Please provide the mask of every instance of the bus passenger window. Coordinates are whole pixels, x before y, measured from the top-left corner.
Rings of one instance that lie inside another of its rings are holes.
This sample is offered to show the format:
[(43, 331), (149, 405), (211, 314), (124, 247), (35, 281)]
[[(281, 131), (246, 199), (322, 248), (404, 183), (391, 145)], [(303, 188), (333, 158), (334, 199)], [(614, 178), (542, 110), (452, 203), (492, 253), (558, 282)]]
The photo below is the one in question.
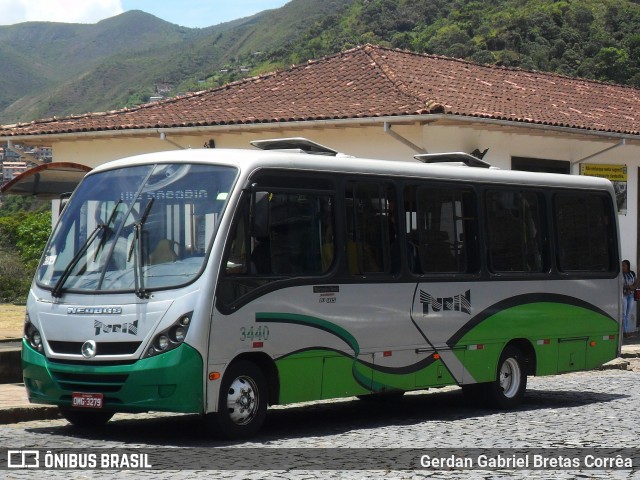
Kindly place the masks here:
[(472, 190), (452, 187), (407, 186), (404, 193), (405, 212), (408, 240), (409, 244), (408, 251), (414, 251), (414, 256), (407, 254), (410, 272), (420, 274), (443, 273), (464, 273), (477, 271), (478, 262), (472, 243), (476, 236), (475, 198)]
[(267, 236), (263, 238), (255, 238), (252, 259), (257, 248), (262, 247), (263, 251), (261, 254), (263, 265), (270, 265), (271, 273), (275, 275), (318, 275), (327, 271), (333, 260), (333, 250), (329, 247), (333, 245), (331, 201), (330, 197), (308, 194), (274, 193), (269, 195), (269, 215)]
[(391, 254), (391, 249), (397, 250), (399, 247), (396, 241), (398, 234), (396, 226), (397, 216), (394, 203), (394, 190), (392, 186), (373, 182), (350, 182), (346, 188), (347, 254), (349, 273), (357, 275), (372, 273), (390, 272), (395, 269), (394, 260), (400, 256)]
[(231, 243), (226, 258), (226, 278), (222, 283), (221, 293), (225, 303), (232, 302), (256, 288), (267, 283), (291, 277), (321, 275), (327, 273), (333, 265), (334, 257), (333, 199), (330, 195), (282, 192), (257, 192), (253, 212), (254, 217), (252, 222), (248, 198), (236, 221), (234, 228), (230, 235)]
[(616, 267), (618, 263), (615, 259), (616, 245), (615, 221), (611, 218), (613, 207), (610, 197), (599, 195), (574, 193), (576, 194), (559, 194), (555, 196), (555, 220), (557, 232), (558, 266), (561, 271), (584, 271), (599, 272), (610, 271)]
[(545, 250), (543, 246), (544, 230), (544, 225), (542, 213), (544, 204), (542, 196), (532, 192), (523, 192), (502, 190), (486, 192), (486, 201), (487, 229), (489, 267), (494, 272), (542, 272), (545, 268)]
[(327, 272), (333, 263), (333, 223), (332, 200), (329, 196), (288, 193), (267, 192), (262, 199), (266, 204), (255, 213), (265, 218), (256, 219), (249, 232), (246, 231), (249, 220), (248, 208), (237, 225), (227, 264), (232, 266), (233, 272), (251, 275), (317, 275)]

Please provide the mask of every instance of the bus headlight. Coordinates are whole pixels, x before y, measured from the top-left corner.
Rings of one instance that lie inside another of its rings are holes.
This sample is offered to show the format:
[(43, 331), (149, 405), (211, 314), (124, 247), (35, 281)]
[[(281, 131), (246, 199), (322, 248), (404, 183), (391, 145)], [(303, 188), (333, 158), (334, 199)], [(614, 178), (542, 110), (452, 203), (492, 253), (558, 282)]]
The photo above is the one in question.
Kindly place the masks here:
[(192, 313), (191, 311), (190, 313), (183, 315), (172, 325), (168, 328), (156, 334), (153, 339), (149, 347), (147, 348), (143, 358), (151, 357), (171, 350), (177, 347), (184, 342), (190, 325)]
[(166, 335), (162, 334), (156, 337), (156, 348), (161, 351), (165, 351), (168, 349), (169, 345), (169, 339)]
[(38, 330), (30, 321), (28, 314), (25, 316), (24, 333), (24, 338), (27, 343), (35, 350), (41, 353), (43, 352), (43, 346), (41, 334)]
[(176, 342), (180, 342), (184, 341), (186, 335), (186, 331), (185, 327), (181, 326), (176, 326), (171, 329), (170, 333), (172, 340)]

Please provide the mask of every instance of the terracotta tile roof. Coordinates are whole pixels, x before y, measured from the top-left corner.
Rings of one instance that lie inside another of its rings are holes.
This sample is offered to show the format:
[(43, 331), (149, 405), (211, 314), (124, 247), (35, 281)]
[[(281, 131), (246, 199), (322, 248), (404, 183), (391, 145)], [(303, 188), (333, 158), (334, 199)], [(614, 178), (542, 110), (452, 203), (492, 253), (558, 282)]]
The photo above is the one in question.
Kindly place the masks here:
[(478, 65), (466, 61), (367, 45), (285, 70), (236, 82), (217, 88), (123, 110), (40, 120), (29, 123), (0, 127), (0, 136), (35, 135), (115, 130), (223, 125), (393, 116), (438, 113), (489, 118), (601, 131), (640, 135), (640, 89), (511, 68)]

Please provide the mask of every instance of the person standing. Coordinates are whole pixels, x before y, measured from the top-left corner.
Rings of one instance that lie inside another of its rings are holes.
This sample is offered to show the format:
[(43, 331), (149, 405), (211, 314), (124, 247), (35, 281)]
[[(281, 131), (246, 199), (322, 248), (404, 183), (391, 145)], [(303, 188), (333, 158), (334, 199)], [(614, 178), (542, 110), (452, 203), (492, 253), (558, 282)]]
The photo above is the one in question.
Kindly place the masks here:
[(634, 328), (631, 324), (631, 314), (634, 303), (634, 292), (636, 285), (636, 275), (630, 268), (630, 264), (629, 260), (622, 260), (623, 284), (623, 336), (628, 337), (632, 335)]

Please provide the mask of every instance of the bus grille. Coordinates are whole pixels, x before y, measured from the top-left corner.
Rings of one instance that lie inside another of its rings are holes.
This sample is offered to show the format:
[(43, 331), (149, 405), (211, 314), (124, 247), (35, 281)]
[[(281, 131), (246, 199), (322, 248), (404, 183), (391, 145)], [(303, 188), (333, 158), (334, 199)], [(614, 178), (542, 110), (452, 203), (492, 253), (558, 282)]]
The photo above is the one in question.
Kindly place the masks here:
[[(142, 342), (97, 342), (96, 348), (97, 352), (97, 357), (109, 355), (128, 355), (132, 354), (137, 350), (141, 343)], [(77, 355), (81, 354), (82, 342), (49, 341), (48, 343), (51, 350), (57, 354), (73, 354)]]
[(102, 374), (80, 373), (61, 372), (57, 371), (51, 371), (52, 375), (62, 389), (70, 391), (79, 391), (91, 393), (97, 393), (118, 392), (122, 387), (128, 378), (128, 374)]

